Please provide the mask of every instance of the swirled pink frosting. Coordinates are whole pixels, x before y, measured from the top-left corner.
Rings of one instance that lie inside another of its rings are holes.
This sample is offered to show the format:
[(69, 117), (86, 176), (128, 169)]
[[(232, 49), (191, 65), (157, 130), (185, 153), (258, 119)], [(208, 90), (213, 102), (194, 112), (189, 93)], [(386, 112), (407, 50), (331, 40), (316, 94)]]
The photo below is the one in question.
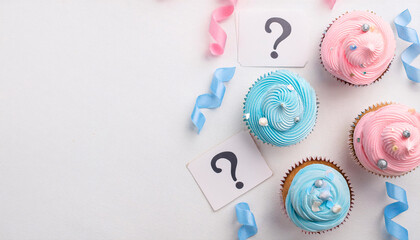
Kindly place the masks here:
[[(367, 85), (373, 82), (381, 76), (386, 70), (393, 58), (396, 46), (394, 35), (389, 23), (385, 22), (382, 18), (370, 12), (362, 11), (355, 11), (343, 15), (332, 24), (326, 33), (321, 46), (321, 58), (326, 69), (334, 76), (342, 80), (355, 85)], [(363, 24), (367, 24), (370, 28), (366, 32), (362, 30)]]
[[(395, 176), (403, 174), (412, 170), (420, 165), (420, 115), (415, 110), (403, 105), (397, 104), (392, 104), (379, 108), (378, 110), (369, 112), (362, 116), (355, 128), (353, 139), (354, 150), (359, 161), (366, 169), (379, 174), (391, 176)], [(381, 169), (376, 165), (379, 159), (385, 159), (388, 165), (386, 169)], [(410, 135), (408, 138), (403, 135), (403, 131), (409, 131)]]

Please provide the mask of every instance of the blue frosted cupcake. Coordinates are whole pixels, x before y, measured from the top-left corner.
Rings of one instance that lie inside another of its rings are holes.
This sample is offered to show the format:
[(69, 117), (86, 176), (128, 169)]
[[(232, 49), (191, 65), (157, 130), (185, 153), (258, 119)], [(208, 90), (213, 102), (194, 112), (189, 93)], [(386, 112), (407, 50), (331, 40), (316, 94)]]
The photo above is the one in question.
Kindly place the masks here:
[(282, 70), (267, 74), (259, 78), (250, 89), (245, 99), (244, 108), (244, 119), (251, 133), (265, 143), (281, 147), (292, 145), (298, 143), (307, 137), (312, 130), (315, 124), (317, 116), (317, 98), (314, 90), (306, 80), (294, 73), (286, 70)]
[(331, 230), (339, 226), (348, 218), (353, 202), (353, 193), (348, 179), (339, 167), (332, 162), (319, 158), (310, 158), (296, 165), (287, 173), (282, 183), (282, 198), (286, 212), (291, 221), (305, 232), (310, 233), (319, 233)]

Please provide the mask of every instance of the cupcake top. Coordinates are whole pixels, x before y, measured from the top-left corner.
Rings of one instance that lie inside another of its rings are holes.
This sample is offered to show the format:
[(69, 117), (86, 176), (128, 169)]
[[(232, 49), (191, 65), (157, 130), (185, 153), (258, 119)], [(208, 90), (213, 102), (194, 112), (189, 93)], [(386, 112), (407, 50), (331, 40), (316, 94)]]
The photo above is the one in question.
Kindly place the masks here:
[(364, 11), (354, 11), (343, 15), (332, 24), (327, 31), (322, 42), (321, 49), (321, 57), (326, 70), (339, 79), (354, 85), (368, 85), (380, 78), (387, 69), (393, 58), (396, 46), (394, 35), (389, 23), (385, 22), (382, 18), (373, 13)]
[(353, 137), (353, 144), (356, 155), (360, 163), (368, 170), (381, 175), (394, 176), (401, 175), (412, 170), (420, 165), (420, 115), (413, 109), (400, 104), (390, 104), (379, 108), (375, 111), (368, 112), (360, 118), (355, 127)]
[(301, 77), (296, 74), (286, 70), (280, 70), (260, 77), (250, 89), (245, 99), (244, 108), (244, 120), (252, 133), (258, 138), (264, 142), (277, 146), (286, 146), (296, 144), (305, 138), (312, 130), (315, 124), (317, 113), (317, 101), (314, 89)]
[(303, 230), (311, 232), (319, 232), (331, 229), (341, 224), (346, 217), (351, 205), (351, 196), (349, 187), (347, 181), (338, 171), (333, 168), (323, 164), (310, 164), (302, 169), (295, 175), (289, 188), (285, 202), (285, 207), (288, 215), (292, 221), (294, 223)]

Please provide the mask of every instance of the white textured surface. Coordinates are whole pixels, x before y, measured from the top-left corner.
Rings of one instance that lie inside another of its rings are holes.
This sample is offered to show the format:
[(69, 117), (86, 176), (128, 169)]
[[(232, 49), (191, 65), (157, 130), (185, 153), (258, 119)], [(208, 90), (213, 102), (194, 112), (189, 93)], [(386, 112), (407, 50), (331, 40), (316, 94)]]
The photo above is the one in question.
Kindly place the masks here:
[[(255, 68), (238, 68), (234, 79), (228, 83), (223, 105), (218, 110), (203, 110), (208, 120), (199, 136), (193, 130), (189, 118), (196, 96), (208, 91), (213, 71), (218, 67), (237, 66), (236, 58), (234, 17), (222, 24), (229, 35), (225, 56), (209, 58), (205, 53), (210, 40), (207, 31), (211, 11), (220, 5), (220, 1), (200, 0), (0, 0), (0, 238), (8, 240), (43, 239), (235, 239), (237, 226), (233, 205), (241, 200), (249, 203), (259, 225), (259, 233), (251, 239), (321, 239), (325, 240), (348, 239), (389, 239), (385, 233), (382, 213), (384, 206), (393, 201), (386, 197), (384, 179), (369, 174), (351, 161), (347, 148), (347, 134), (351, 121), (362, 109), (376, 102), (390, 100), (410, 105), (420, 110), (420, 87), (407, 80), (398, 56), (383, 79), (371, 86), (362, 88), (348, 87), (336, 81), (319, 65), (318, 45), (322, 32), (332, 20), (346, 10), (361, 9), (373, 10), (390, 22), (400, 12), (409, 7), (414, 15), (412, 26), (420, 31), (420, 6), (417, 0), (371, 0), (339, 0), (332, 12), (319, 0), (239, 0), (238, 9), (265, 8), (310, 7), (318, 16), (310, 21), (311, 30), (320, 34), (314, 39), (310, 61), (304, 69), (294, 69), (308, 80), (317, 92), (320, 103), (318, 122), (312, 134), (303, 143), (287, 148), (277, 148), (259, 144), (260, 149), (274, 173), (273, 177), (218, 212), (213, 212), (185, 166), (191, 160), (243, 128), (242, 103), (248, 88), (259, 76), (273, 69)], [(300, 159), (313, 155), (325, 156), (340, 164), (351, 178), (357, 198), (349, 221), (334, 232), (313, 236), (305, 235), (292, 225), (281, 210), (279, 199), (279, 183), (288, 168)], [(392, 181), (408, 190), (410, 210), (396, 220), (409, 229), (410, 239), (420, 239), (420, 194), (418, 186), (420, 175), (419, 170)], [(397, 56), (409, 44), (397, 39)]]

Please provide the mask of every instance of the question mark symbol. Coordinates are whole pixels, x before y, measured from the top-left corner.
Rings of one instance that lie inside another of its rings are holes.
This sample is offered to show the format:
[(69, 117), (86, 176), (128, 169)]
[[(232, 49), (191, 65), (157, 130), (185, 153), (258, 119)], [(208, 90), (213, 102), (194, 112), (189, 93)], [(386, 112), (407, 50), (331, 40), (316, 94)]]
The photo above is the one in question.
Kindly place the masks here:
[(265, 30), (267, 33), (271, 33), (272, 31), (270, 27), (273, 22), (275, 22), (281, 25), (283, 29), (283, 32), (281, 36), (277, 38), (277, 39), (274, 44), (274, 48), (273, 46), (274, 51), (271, 52), (270, 56), (274, 59), (276, 59), (278, 57), (278, 53), (274, 50), (276, 50), (279, 43), (288, 37), (291, 33), (291, 27), (290, 23), (285, 20), (281, 18), (275, 17), (268, 19), (265, 25)]
[(239, 189), (243, 188), (244, 184), (241, 182), (240, 181), (236, 182), (237, 181), (236, 175), (237, 159), (236, 155), (232, 152), (228, 151), (224, 152), (222, 152), (214, 156), (212, 160), (211, 161), (211, 166), (214, 172), (218, 173), (222, 172), (222, 169), (217, 167), (216, 164), (216, 163), (218, 160), (223, 158), (227, 160), (231, 163), (231, 176), (232, 178), (236, 183), (236, 188)]

